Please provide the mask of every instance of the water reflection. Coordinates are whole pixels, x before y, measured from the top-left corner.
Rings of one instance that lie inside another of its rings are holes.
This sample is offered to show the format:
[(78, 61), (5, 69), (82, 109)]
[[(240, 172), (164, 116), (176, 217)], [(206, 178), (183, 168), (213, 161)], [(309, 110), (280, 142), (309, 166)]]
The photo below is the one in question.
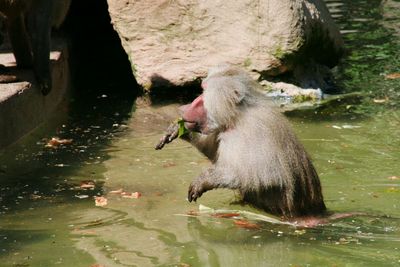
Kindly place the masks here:
[[(335, 1), (325, 0), (334, 18), (335, 22), (339, 25), (344, 36), (347, 51), (347, 55), (345, 59), (336, 69), (336, 73), (337, 81), (341, 84), (344, 91), (351, 92), (359, 91), (372, 94), (372, 96), (378, 99), (389, 99), (389, 101), (385, 101), (382, 108), (384, 109), (398, 106), (400, 95), (398, 81), (396, 80), (385, 79), (385, 75), (398, 72), (398, 67), (400, 63), (400, 57), (398, 52), (400, 48), (399, 37), (400, 13), (399, 4), (394, 0), (386, 1), (375, 0), (363, 1)], [(371, 105), (372, 99), (367, 98), (368, 104), (357, 108), (358, 113), (369, 114), (377, 111), (376, 105)]]
[[(397, 259), (395, 255), (396, 249), (387, 244), (396, 245), (399, 239), (389, 239), (383, 234), (379, 234), (382, 225), (394, 225), (393, 221), (389, 219), (372, 217), (367, 219), (353, 219), (328, 226), (311, 229), (304, 229), (300, 230), (287, 227), (273, 227), (267, 224), (260, 230), (255, 231), (239, 230), (228, 223), (218, 224), (220, 221), (191, 218), (188, 223), (188, 228), (194, 239), (199, 240), (201, 248), (207, 251), (209, 255), (195, 264), (213, 266), (282, 266), (312, 264), (327, 266), (334, 264), (346, 264), (351, 257), (353, 262), (370, 266), (389, 262), (396, 263)], [(359, 248), (372, 245), (375, 249), (380, 248), (381, 257), (377, 256), (376, 250), (371, 255), (371, 249), (358, 253)], [(335, 258), (324, 258), (323, 254), (336, 254)], [(372, 225), (367, 228), (363, 228), (359, 225)], [(315, 250), (310, 254), (310, 249)]]

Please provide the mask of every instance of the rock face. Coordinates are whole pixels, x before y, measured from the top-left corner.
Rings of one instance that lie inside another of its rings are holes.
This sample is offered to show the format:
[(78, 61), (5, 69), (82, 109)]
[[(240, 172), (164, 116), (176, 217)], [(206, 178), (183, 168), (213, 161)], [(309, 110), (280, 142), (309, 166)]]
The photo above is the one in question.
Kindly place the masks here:
[(222, 62), (238, 65), (263, 75), (275, 75), (295, 69), (302, 64), (315, 63), (331, 67), (336, 65), (342, 53), (342, 40), (339, 32), (334, 24), (324, 3), (319, 0), (263, 0), (257, 1), (247, 0), (233, 1), (211, 0), (196, 1), (192, 0), (108, 0), (110, 16), (115, 29), (118, 33), (131, 62), (133, 71), (138, 83), (147, 88), (166, 84), (183, 85), (206, 75), (208, 68)]

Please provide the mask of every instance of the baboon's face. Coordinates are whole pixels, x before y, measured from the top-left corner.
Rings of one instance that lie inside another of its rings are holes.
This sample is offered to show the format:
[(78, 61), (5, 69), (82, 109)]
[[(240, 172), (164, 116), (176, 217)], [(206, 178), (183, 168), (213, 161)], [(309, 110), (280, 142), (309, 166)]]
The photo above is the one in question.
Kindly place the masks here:
[(182, 112), (182, 117), (185, 122), (185, 127), (190, 130), (199, 132), (204, 133), (208, 132), (207, 131), (207, 113), (204, 107), (204, 101), (203, 94), (194, 99), (192, 103), (185, 105), (181, 106), (180, 108), (181, 114)]

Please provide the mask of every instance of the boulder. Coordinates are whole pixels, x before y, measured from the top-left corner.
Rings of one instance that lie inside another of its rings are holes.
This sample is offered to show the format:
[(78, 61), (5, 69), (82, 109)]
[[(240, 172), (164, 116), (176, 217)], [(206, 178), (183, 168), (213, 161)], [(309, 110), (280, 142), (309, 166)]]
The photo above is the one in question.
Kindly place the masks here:
[(322, 0), (262, 0), (258, 1), (246, 0), (236, 1), (206, 0), (202, 1), (186, 0), (107, 0), (112, 23), (119, 36), (132, 65), (132, 70), (139, 84), (146, 88), (169, 85), (182, 86), (206, 75), (208, 68), (222, 62), (240, 66), (254, 72), (256, 78), (284, 73), (310, 63), (315, 63), (331, 67), (337, 64), (343, 50), (343, 42), (339, 32)]

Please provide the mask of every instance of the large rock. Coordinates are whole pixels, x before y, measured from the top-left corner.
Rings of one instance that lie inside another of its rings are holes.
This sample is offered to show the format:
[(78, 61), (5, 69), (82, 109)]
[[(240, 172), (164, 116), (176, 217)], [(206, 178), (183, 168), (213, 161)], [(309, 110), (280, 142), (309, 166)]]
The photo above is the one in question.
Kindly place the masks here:
[(258, 73), (270, 75), (276, 75), (291, 70), (306, 63), (313, 62), (331, 67), (336, 64), (342, 53), (342, 40), (339, 32), (334, 24), (324, 3), (319, 0), (267, 0), (255, 1), (249, 0), (233, 1), (211, 0), (198, 1), (190, 0), (108, 0), (110, 16), (115, 29), (118, 33), (131, 62), (133, 71), (138, 83), (147, 88), (164, 84), (183, 85), (205, 75), (208, 68), (222, 62), (243, 66)]

